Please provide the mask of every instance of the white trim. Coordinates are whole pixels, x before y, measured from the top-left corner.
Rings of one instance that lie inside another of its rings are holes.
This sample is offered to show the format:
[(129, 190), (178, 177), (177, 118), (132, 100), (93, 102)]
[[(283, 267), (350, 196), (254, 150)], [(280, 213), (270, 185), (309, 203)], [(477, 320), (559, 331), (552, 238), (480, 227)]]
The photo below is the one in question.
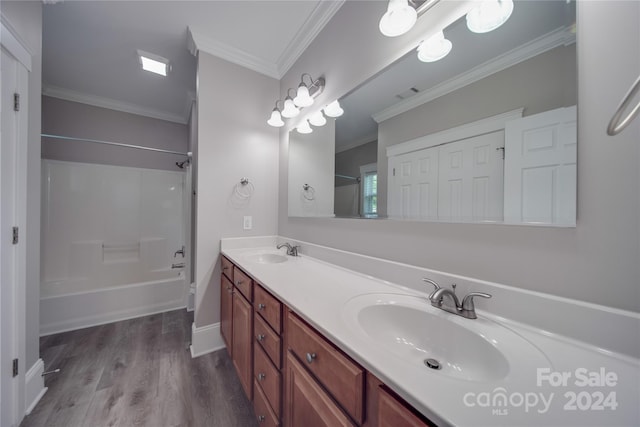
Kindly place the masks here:
[(190, 349), (192, 358), (198, 357), (221, 349), (226, 347), (222, 338), (219, 322), (201, 327), (195, 327), (195, 321), (192, 325), (192, 342)]
[(392, 157), (458, 140), (501, 130), (505, 128), (506, 122), (523, 117), (524, 108), (520, 108), (511, 111), (472, 122), (442, 131), (423, 136), (406, 142), (387, 147), (386, 151), (387, 157)]
[(280, 78), (276, 64), (265, 60), (229, 45), (207, 37), (190, 27), (188, 29), (190, 34), (189, 49), (192, 53), (195, 51), (202, 51), (241, 66), (276, 79)]
[(12, 28), (10, 24), (5, 19), (3, 14), (0, 19), (0, 24), (1, 28), (0, 33), (0, 37), (1, 45), (25, 67), (30, 73), (32, 66), (32, 54), (28, 49), (26, 44), (22, 42), (16, 32)]
[(416, 95), (399, 102), (372, 115), (377, 124), (459, 89), (512, 66), (560, 46), (566, 46), (575, 42), (575, 34), (568, 32), (565, 27), (561, 27), (488, 61)]
[(334, 1), (319, 1), (315, 7), (279, 56), (276, 62), (269, 61), (232, 46), (205, 36), (198, 30), (188, 26), (188, 49), (194, 56), (199, 50), (267, 76), (280, 80), (293, 65), (344, 3), (345, 0), (336, 0)]
[[(188, 116), (169, 113), (162, 111), (103, 97), (79, 92), (64, 88), (47, 85), (43, 85), (42, 90), (42, 95), (69, 101), (81, 103), (94, 106), (157, 119), (172, 122), (183, 124), (188, 124)], [(191, 101), (189, 100), (189, 106)]]
[(336, 146), (335, 152), (338, 153), (346, 151), (371, 142), (377, 141), (378, 137), (377, 132), (362, 137), (345, 145), (339, 146), (341, 147)]
[(370, 164), (361, 165), (360, 168), (360, 173), (363, 179), (366, 173), (377, 172), (377, 163), (368, 163)]
[(44, 378), (42, 375), (44, 371), (44, 363), (42, 359), (38, 359), (26, 373), (25, 378), (25, 400), (27, 407), (25, 415), (29, 415), (46, 392), (48, 388), (44, 386)]
[(279, 78), (283, 77), (335, 14), (343, 5), (346, 0), (337, 0), (333, 1), (319, 1), (312, 12), (296, 33), (294, 37), (281, 54), (276, 62)]

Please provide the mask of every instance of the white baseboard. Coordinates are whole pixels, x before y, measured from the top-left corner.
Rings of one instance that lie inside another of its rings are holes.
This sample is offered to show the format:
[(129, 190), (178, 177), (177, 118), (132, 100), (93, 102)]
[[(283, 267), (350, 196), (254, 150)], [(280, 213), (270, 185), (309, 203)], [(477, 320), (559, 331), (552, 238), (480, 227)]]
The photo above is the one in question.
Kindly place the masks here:
[(38, 359), (29, 370), (25, 373), (25, 393), (26, 415), (30, 414), (47, 390), (44, 386), (44, 378), (42, 375), (44, 371), (44, 363), (42, 359)]
[(220, 330), (220, 323), (211, 324), (201, 327), (195, 327), (195, 321), (192, 325), (192, 342), (190, 349), (192, 358), (194, 358), (226, 347), (222, 338)]

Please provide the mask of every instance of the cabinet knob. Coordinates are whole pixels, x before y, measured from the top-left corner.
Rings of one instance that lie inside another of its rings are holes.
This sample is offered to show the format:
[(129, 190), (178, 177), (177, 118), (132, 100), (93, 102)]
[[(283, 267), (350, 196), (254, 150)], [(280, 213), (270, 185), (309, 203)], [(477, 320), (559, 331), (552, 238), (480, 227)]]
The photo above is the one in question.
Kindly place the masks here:
[(257, 334), (256, 340), (260, 342), (264, 341), (265, 337), (265, 335), (263, 334), (259, 334), (258, 336)]
[(257, 416), (258, 423), (259, 422), (261, 423), (264, 422), (266, 418), (265, 417), (264, 415), (261, 415)]
[(264, 310), (266, 306), (264, 306), (266, 305), (261, 303), (259, 304), (258, 305), (258, 310)]
[(259, 381), (263, 381), (266, 377), (266, 374), (262, 373), (259, 373), (258, 375), (258, 379)]
[(308, 363), (312, 363), (316, 358), (317, 357), (316, 353), (306, 353), (306, 359)]
[(228, 266), (224, 266), (222, 269), (224, 270), (222, 271), (225, 271), (229, 269), (229, 267)]
[(241, 280), (237, 280), (236, 283), (236, 285), (240, 285), (245, 281)]

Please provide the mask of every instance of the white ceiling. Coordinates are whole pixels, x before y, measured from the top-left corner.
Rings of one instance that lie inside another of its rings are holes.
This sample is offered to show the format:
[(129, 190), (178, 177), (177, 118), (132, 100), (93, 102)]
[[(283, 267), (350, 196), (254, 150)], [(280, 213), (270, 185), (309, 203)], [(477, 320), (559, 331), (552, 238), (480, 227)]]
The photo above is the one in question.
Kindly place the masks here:
[[(43, 94), (184, 123), (185, 124), (196, 88), (196, 59), (188, 50), (188, 34), (190, 29), (199, 48), (275, 78), (279, 78), (283, 75), (341, 5), (342, 1), (303, 0), (293, 1), (112, 1), (65, 1), (44, 5), (43, 18)], [(172, 72), (165, 78), (140, 70), (136, 53), (138, 49), (168, 58), (172, 65)]]

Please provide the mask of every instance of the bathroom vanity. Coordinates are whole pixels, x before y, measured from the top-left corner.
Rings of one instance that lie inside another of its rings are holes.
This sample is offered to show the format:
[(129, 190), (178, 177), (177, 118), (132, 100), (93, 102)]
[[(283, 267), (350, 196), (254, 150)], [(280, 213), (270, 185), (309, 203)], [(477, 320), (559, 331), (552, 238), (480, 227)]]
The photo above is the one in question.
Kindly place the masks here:
[[(259, 425), (276, 426), (430, 426), (507, 424), (512, 425), (634, 425), (638, 419), (637, 407), (640, 367), (634, 342), (620, 347), (602, 342), (584, 342), (584, 336), (570, 336), (567, 327), (554, 330), (538, 322), (552, 321), (557, 314), (582, 318), (583, 328), (592, 328), (591, 321), (628, 328), (638, 324), (637, 316), (579, 304), (498, 285), (302, 243), (301, 256), (295, 257), (274, 249), (280, 238), (223, 239), (221, 263), (221, 332), (247, 397), (252, 400)], [(455, 279), (460, 295), (473, 291), (487, 291), (495, 296), (490, 300), (478, 301), (478, 319), (465, 318), (432, 306), (427, 296), (434, 289), (422, 283), (420, 276), (436, 279), (445, 288)], [(370, 269), (370, 276), (326, 261), (339, 259)], [(514, 304), (523, 313), (519, 319), (503, 317)], [(373, 277), (383, 271), (397, 276), (397, 283)], [(417, 273), (416, 287), (403, 286), (403, 282)], [(544, 318), (537, 311), (524, 308), (537, 306), (545, 307)], [(595, 388), (596, 376), (609, 379)], [(564, 383), (556, 383), (557, 376), (568, 378)], [(593, 406), (602, 394), (601, 408)], [(527, 324), (521, 321), (532, 313)], [(584, 310), (591, 310), (588, 321)]]

